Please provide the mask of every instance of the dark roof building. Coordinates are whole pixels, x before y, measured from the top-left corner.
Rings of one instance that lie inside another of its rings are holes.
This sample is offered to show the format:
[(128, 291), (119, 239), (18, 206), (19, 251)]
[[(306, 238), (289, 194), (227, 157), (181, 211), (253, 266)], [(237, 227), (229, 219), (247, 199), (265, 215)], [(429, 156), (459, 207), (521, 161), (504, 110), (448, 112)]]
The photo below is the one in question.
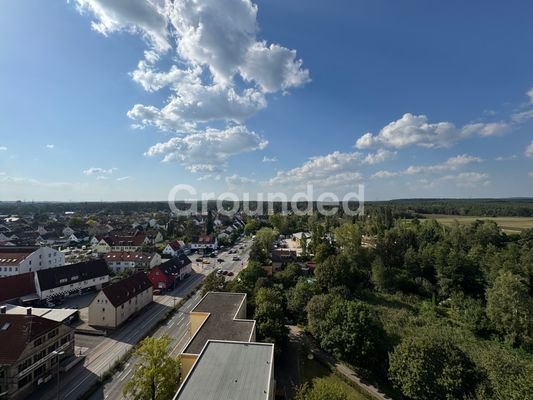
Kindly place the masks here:
[(36, 290), (34, 277), (34, 273), (30, 272), (8, 277), (0, 278), (0, 304), (11, 302), (17, 302), (19, 299), (36, 294)]
[(150, 281), (144, 272), (138, 272), (120, 281), (110, 285), (102, 289), (107, 298), (115, 308), (125, 303), (129, 300), (135, 297), (140, 293), (143, 292), (152, 286)]

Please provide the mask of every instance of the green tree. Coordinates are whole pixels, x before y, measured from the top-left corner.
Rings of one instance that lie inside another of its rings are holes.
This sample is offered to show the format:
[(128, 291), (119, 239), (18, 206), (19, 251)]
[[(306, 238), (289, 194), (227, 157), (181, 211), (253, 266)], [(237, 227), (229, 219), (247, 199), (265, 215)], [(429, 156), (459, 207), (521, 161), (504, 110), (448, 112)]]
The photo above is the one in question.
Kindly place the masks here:
[(533, 301), (528, 292), (528, 288), (519, 276), (515, 275), (510, 272), (503, 272), (495, 281), (493, 287), (487, 290), (487, 314), (497, 331), (504, 335), (512, 344), (518, 344), (531, 343), (533, 335)]
[(450, 400), (461, 399), (465, 396), (474, 393), (478, 378), (478, 374), (472, 361), (450, 338), (437, 332), (428, 332), (427, 334), (416, 336), (406, 336), (390, 355), (389, 377), (404, 395), (414, 400)]
[(176, 391), (180, 366), (180, 361), (170, 356), (170, 338), (166, 335), (160, 338), (148, 337), (142, 341), (140, 346), (135, 352), (135, 356), (138, 360), (133, 372), (132, 378), (126, 384), (123, 390), (124, 396), (135, 400), (168, 400), (172, 398)]
[(345, 223), (339, 227), (334, 230), (335, 240), (338, 249), (344, 254), (350, 256), (354, 256), (358, 251), (360, 247), (361, 243), (361, 234), (359, 230), (357, 225), (349, 223)]
[(282, 285), (286, 289), (287, 289), (295, 285), (300, 275), (300, 267), (294, 263), (290, 263), (282, 270), (274, 273), (274, 281)]
[(287, 292), (287, 310), (300, 322), (306, 322), (306, 317), (305, 308), (313, 296), (320, 294), (320, 289), (316, 283), (306, 278), (300, 277), (296, 284), (296, 285)]
[(255, 309), (254, 318), (257, 324), (257, 333), (260, 340), (276, 344), (276, 352), (279, 352), (287, 339), (288, 330), (284, 323), (285, 317), (285, 308), (283, 302), (284, 297), (282, 292), (275, 288), (269, 288), (263, 287), (258, 289), (255, 298)]
[(340, 383), (327, 378), (317, 378), (313, 380), (312, 385), (307, 384), (307, 383), (299, 387), (294, 398), (296, 400), (350, 400), (345, 390)]
[(226, 281), (224, 275), (219, 275), (214, 271), (208, 275), (203, 282), (202, 287), (202, 295), (204, 295), (210, 291), (223, 291), (225, 286)]

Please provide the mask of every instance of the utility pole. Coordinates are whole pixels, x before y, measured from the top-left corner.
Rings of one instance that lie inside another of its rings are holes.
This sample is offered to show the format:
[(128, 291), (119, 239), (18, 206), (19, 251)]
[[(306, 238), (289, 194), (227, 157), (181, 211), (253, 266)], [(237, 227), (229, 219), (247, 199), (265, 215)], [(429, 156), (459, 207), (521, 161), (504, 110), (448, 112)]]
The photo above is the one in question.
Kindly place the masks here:
[(64, 350), (59, 352), (55, 350), (51, 353), (57, 356), (57, 382), (56, 399), (59, 400), (60, 398), (60, 356), (64, 354)]

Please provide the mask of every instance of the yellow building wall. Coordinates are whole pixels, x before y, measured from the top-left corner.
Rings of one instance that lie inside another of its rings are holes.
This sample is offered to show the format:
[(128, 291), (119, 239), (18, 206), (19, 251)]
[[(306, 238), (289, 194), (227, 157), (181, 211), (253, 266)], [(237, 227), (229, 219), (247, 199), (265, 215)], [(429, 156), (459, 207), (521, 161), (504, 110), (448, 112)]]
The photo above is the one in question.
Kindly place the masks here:
[(190, 331), (191, 337), (195, 337), (194, 336), (204, 322), (208, 317), (210, 313), (202, 312), (192, 312), (189, 314), (190, 322)]
[(181, 361), (181, 366), (180, 371), (181, 377), (181, 381), (184, 381), (190, 371), (194, 365), (194, 364), (198, 358), (198, 355), (190, 354), (182, 354), (180, 355)]

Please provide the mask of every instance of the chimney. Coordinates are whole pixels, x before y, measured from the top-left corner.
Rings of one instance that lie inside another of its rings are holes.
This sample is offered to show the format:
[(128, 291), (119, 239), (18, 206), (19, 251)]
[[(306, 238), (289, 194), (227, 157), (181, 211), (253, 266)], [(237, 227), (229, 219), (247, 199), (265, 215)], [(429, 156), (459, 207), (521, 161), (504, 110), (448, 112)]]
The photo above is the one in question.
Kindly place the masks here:
[(32, 309), (31, 307), (27, 307), (26, 310), (26, 314), (27, 316), (31, 316), (32, 314)]
[(7, 312), (7, 307), (5, 306), (1, 306), (0, 309), (0, 314), (6, 314)]

